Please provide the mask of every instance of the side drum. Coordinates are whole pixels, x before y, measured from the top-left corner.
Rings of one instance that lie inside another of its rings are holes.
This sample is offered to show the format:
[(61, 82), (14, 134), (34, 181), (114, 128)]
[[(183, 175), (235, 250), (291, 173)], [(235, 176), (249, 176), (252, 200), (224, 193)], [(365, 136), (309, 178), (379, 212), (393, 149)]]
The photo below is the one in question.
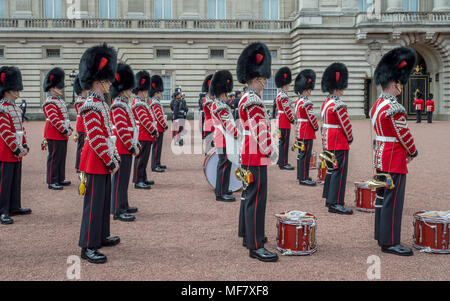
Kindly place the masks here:
[[(215, 148), (213, 148), (205, 158), (203, 164), (204, 174), (207, 180), (211, 187), (215, 189), (217, 176), (217, 166), (219, 161), (219, 157)], [(230, 184), (229, 189), (234, 192), (236, 192), (242, 189), (243, 185), (241, 181), (237, 180), (234, 174), (235, 169), (239, 167), (235, 164), (232, 164), (230, 176)]]
[(443, 254), (450, 254), (450, 215), (450, 211), (444, 212), (430, 211), (432, 212), (421, 211), (414, 214), (414, 220), (413, 224), (414, 228), (413, 246), (417, 249), (430, 253)]
[(296, 211), (291, 211), (276, 215), (277, 219), (277, 250), (284, 255), (311, 255), (317, 251), (316, 237), (317, 221), (315, 216), (306, 212)]

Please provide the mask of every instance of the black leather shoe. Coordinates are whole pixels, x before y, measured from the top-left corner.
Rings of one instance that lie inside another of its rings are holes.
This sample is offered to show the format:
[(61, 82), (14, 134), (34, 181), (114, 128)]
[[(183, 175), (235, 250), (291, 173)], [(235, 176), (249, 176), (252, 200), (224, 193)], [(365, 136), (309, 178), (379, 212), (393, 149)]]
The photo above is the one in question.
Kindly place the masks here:
[(102, 264), (107, 262), (107, 258), (104, 254), (100, 253), (97, 249), (89, 249), (83, 248), (81, 252), (81, 258), (87, 260), (88, 260), (88, 262), (95, 264)]
[(264, 248), (260, 248), (262, 249), (254, 250), (250, 250), (249, 252), (249, 256), (252, 258), (254, 258), (264, 262), (274, 262), (278, 261), (278, 255), (269, 251)]
[(394, 246), (382, 246), (382, 252), (396, 255), (401, 256), (413, 256), (414, 254), (412, 249), (405, 247), (401, 245), (398, 245)]
[(159, 165), (158, 167), (165, 170), (167, 169), (167, 166), (163, 165)]
[(344, 215), (351, 215), (353, 214), (353, 210), (349, 209), (346, 208), (341, 205), (330, 205), (329, 209), (329, 213), (334, 213)]
[(303, 181), (299, 181), (300, 185), (305, 186), (313, 187), (317, 185), (317, 183), (309, 180), (305, 180)]
[(58, 184), (61, 186), (65, 186), (64, 187), (72, 185), (71, 184), (71, 182), (69, 181), (64, 181)]
[(289, 164), (288, 164), (284, 166), (279, 167), (281, 168), (279, 169), (284, 170), (290, 171), (295, 170), (295, 168)]
[(63, 186), (61, 186), (57, 184), (49, 184), (48, 187), (50, 190), (63, 190)]
[(132, 222), (136, 220), (135, 216), (131, 215), (127, 213), (123, 213), (121, 214), (113, 217), (114, 220), (118, 220), (124, 222)]
[(229, 190), (231, 191), (229, 191), (226, 193), (228, 196), (232, 196), (233, 195), (233, 191)]
[(159, 167), (157, 167), (151, 170), (154, 172), (161, 173), (165, 172), (165, 170)]
[(146, 185), (153, 185), (156, 183), (152, 180), (148, 180), (144, 182)]
[[(247, 247), (247, 244), (244, 237), (243, 242), (243, 247)], [(263, 242), (264, 244), (268, 242), (268, 238), (266, 237), (264, 237)]]
[(146, 184), (142, 182), (140, 183), (135, 184), (135, 189), (139, 189), (150, 190), (151, 188), (151, 186)]
[(116, 236), (117, 237), (109, 237), (104, 241), (102, 242), (102, 246), (105, 247), (112, 247), (118, 245), (120, 242), (120, 238)]
[(14, 223), (14, 221), (10, 216), (6, 214), (2, 214), (0, 217), (0, 220), (1, 224), (5, 225), (9, 225)]
[(137, 213), (138, 212), (138, 208), (136, 207), (129, 207), (126, 209), (126, 213), (131, 214)]
[(10, 216), (17, 216), (30, 215), (32, 212), (32, 210), (28, 208), (20, 208), (16, 210), (15, 210), (10, 213)]
[(216, 196), (216, 201), (225, 202), (234, 202), (236, 201), (235, 197), (230, 196), (226, 195), (222, 195), (224, 196)]

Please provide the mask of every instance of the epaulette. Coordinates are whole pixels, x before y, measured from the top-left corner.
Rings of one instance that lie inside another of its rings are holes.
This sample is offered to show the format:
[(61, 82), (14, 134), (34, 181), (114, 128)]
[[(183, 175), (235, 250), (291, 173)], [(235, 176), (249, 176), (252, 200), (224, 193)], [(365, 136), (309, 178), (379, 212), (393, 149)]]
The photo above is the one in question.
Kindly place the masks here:
[(160, 105), (160, 101), (158, 99), (154, 98), (153, 100), (152, 98), (152, 102), (150, 106), (151, 107), (152, 107), (156, 105)]
[(225, 110), (228, 112), (229, 112), (229, 106), (224, 103), (223, 103), (219, 101), (217, 101), (216, 104), (217, 104), (217, 108), (214, 111), (214, 113), (218, 115), (221, 112)]
[(90, 110), (93, 110), (101, 113), (103, 112), (103, 108), (98, 105), (99, 103), (100, 102), (95, 102), (94, 103), (93, 98), (87, 98), (85, 103), (83, 105), (79, 110), (79, 112), (80, 116), (83, 112)]
[(285, 91), (281, 91), (280, 94), (280, 100), (283, 99), (289, 99), (289, 98), (286, 92)]
[(0, 113), (4, 113), (8, 115), (9, 115), (9, 111), (3, 106), (3, 102), (0, 101)]
[(335, 101), (335, 105), (333, 111), (335, 112), (340, 109), (343, 108), (347, 109), (347, 105), (341, 100), (340, 99), (336, 99)]
[(205, 104), (206, 105), (210, 104), (214, 102), (213, 99), (209, 98), (211, 97), (206, 97)]
[(49, 104), (53, 104), (58, 105), (57, 101), (58, 99), (51, 97), (47, 97), (45, 102), (43, 103), (42, 107), (43, 107)]
[(111, 109), (120, 107), (121, 108), (127, 110), (127, 104), (126, 104), (123, 102), (119, 100), (120, 101), (114, 101), (112, 105), (111, 104)]
[(389, 103), (390, 108), (387, 110), (386, 111), (385, 115), (386, 117), (390, 117), (397, 114), (406, 114), (406, 109), (401, 104), (396, 101), (392, 101), (392, 99), (390, 105)]
[(307, 106), (311, 105), (312, 107), (313, 103), (308, 97), (302, 95), (301, 98), (303, 99), (303, 103), (302, 107), (304, 110)]
[(77, 105), (85, 102), (86, 100), (86, 98), (84, 97), (77, 97), (79, 98), (75, 101), (74, 105)]
[(140, 107), (143, 107), (147, 109), (149, 108), (148, 104), (147, 104), (143, 102), (137, 102), (133, 105), (133, 109)]
[(247, 101), (242, 105), (243, 107), (241, 108), (245, 109), (253, 105), (257, 105), (262, 107), (265, 108), (263, 103), (261, 99), (255, 93), (251, 92), (249, 92), (246, 98), (247, 98)]

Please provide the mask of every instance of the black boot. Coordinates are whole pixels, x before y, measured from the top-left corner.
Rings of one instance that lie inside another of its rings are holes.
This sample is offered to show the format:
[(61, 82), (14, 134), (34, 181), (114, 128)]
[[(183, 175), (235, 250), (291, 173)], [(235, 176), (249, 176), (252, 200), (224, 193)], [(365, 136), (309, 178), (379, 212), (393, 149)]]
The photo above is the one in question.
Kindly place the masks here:
[(346, 208), (341, 205), (330, 205), (329, 209), (329, 213), (334, 213), (344, 215), (351, 215), (353, 214), (353, 210), (349, 209)]
[(120, 242), (120, 238), (116, 236), (117, 237), (108, 237), (104, 242), (103, 240), (102, 246), (105, 247), (112, 247), (118, 245)]
[(139, 189), (150, 190), (151, 188), (151, 186), (146, 184), (142, 182), (135, 184), (135, 189)]
[(129, 207), (126, 209), (126, 213), (131, 214), (137, 213), (138, 212), (138, 208), (136, 207)]
[(414, 254), (412, 249), (405, 247), (401, 245), (398, 245), (394, 246), (382, 246), (382, 252), (396, 255), (401, 256), (413, 256)]
[(32, 210), (28, 208), (20, 208), (16, 210), (15, 210), (10, 213), (10, 216), (17, 216), (30, 215), (32, 212)]
[(254, 250), (250, 250), (249, 252), (249, 256), (252, 258), (254, 258), (264, 262), (274, 262), (278, 261), (278, 255), (269, 251), (264, 248), (260, 248), (262, 249)]
[(234, 202), (236, 201), (235, 197), (233, 197), (228, 195), (224, 195), (222, 196), (216, 196), (216, 201), (225, 202)]
[(132, 222), (136, 220), (135, 216), (131, 215), (127, 213), (122, 213), (117, 216), (112, 217), (114, 218), (112, 219), (117, 220), (124, 222)]
[(50, 190), (63, 190), (63, 186), (61, 186), (57, 184), (49, 184), (48, 187)]
[(91, 249), (83, 248), (81, 252), (81, 258), (87, 260), (91, 263), (96, 264), (102, 264), (107, 262), (107, 258), (104, 254), (100, 253), (97, 249)]
[(317, 183), (309, 180), (302, 180), (304, 181), (299, 181), (300, 185), (305, 186), (313, 187), (317, 185)]
[(0, 220), (1, 224), (5, 225), (9, 225), (14, 223), (14, 221), (10, 216), (6, 214), (2, 214), (0, 217)]

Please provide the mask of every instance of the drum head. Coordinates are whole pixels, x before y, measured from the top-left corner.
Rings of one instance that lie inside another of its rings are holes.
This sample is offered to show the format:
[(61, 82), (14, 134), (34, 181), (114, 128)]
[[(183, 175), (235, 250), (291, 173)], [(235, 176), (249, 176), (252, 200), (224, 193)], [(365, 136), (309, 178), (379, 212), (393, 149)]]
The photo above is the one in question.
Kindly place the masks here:
[[(211, 152), (213, 153), (209, 154), (205, 162), (204, 170), (207, 180), (211, 187), (215, 189), (217, 176), (217, 167), (219, 158), (216, 152)], [(229, 189), (234, 192), (240, 191), (243, 187), (242, 182), (237, 179), (234, 175), (234, 171), (239, 167), (235, 164), (232, 164), (230, 175), (230, 184)]]

